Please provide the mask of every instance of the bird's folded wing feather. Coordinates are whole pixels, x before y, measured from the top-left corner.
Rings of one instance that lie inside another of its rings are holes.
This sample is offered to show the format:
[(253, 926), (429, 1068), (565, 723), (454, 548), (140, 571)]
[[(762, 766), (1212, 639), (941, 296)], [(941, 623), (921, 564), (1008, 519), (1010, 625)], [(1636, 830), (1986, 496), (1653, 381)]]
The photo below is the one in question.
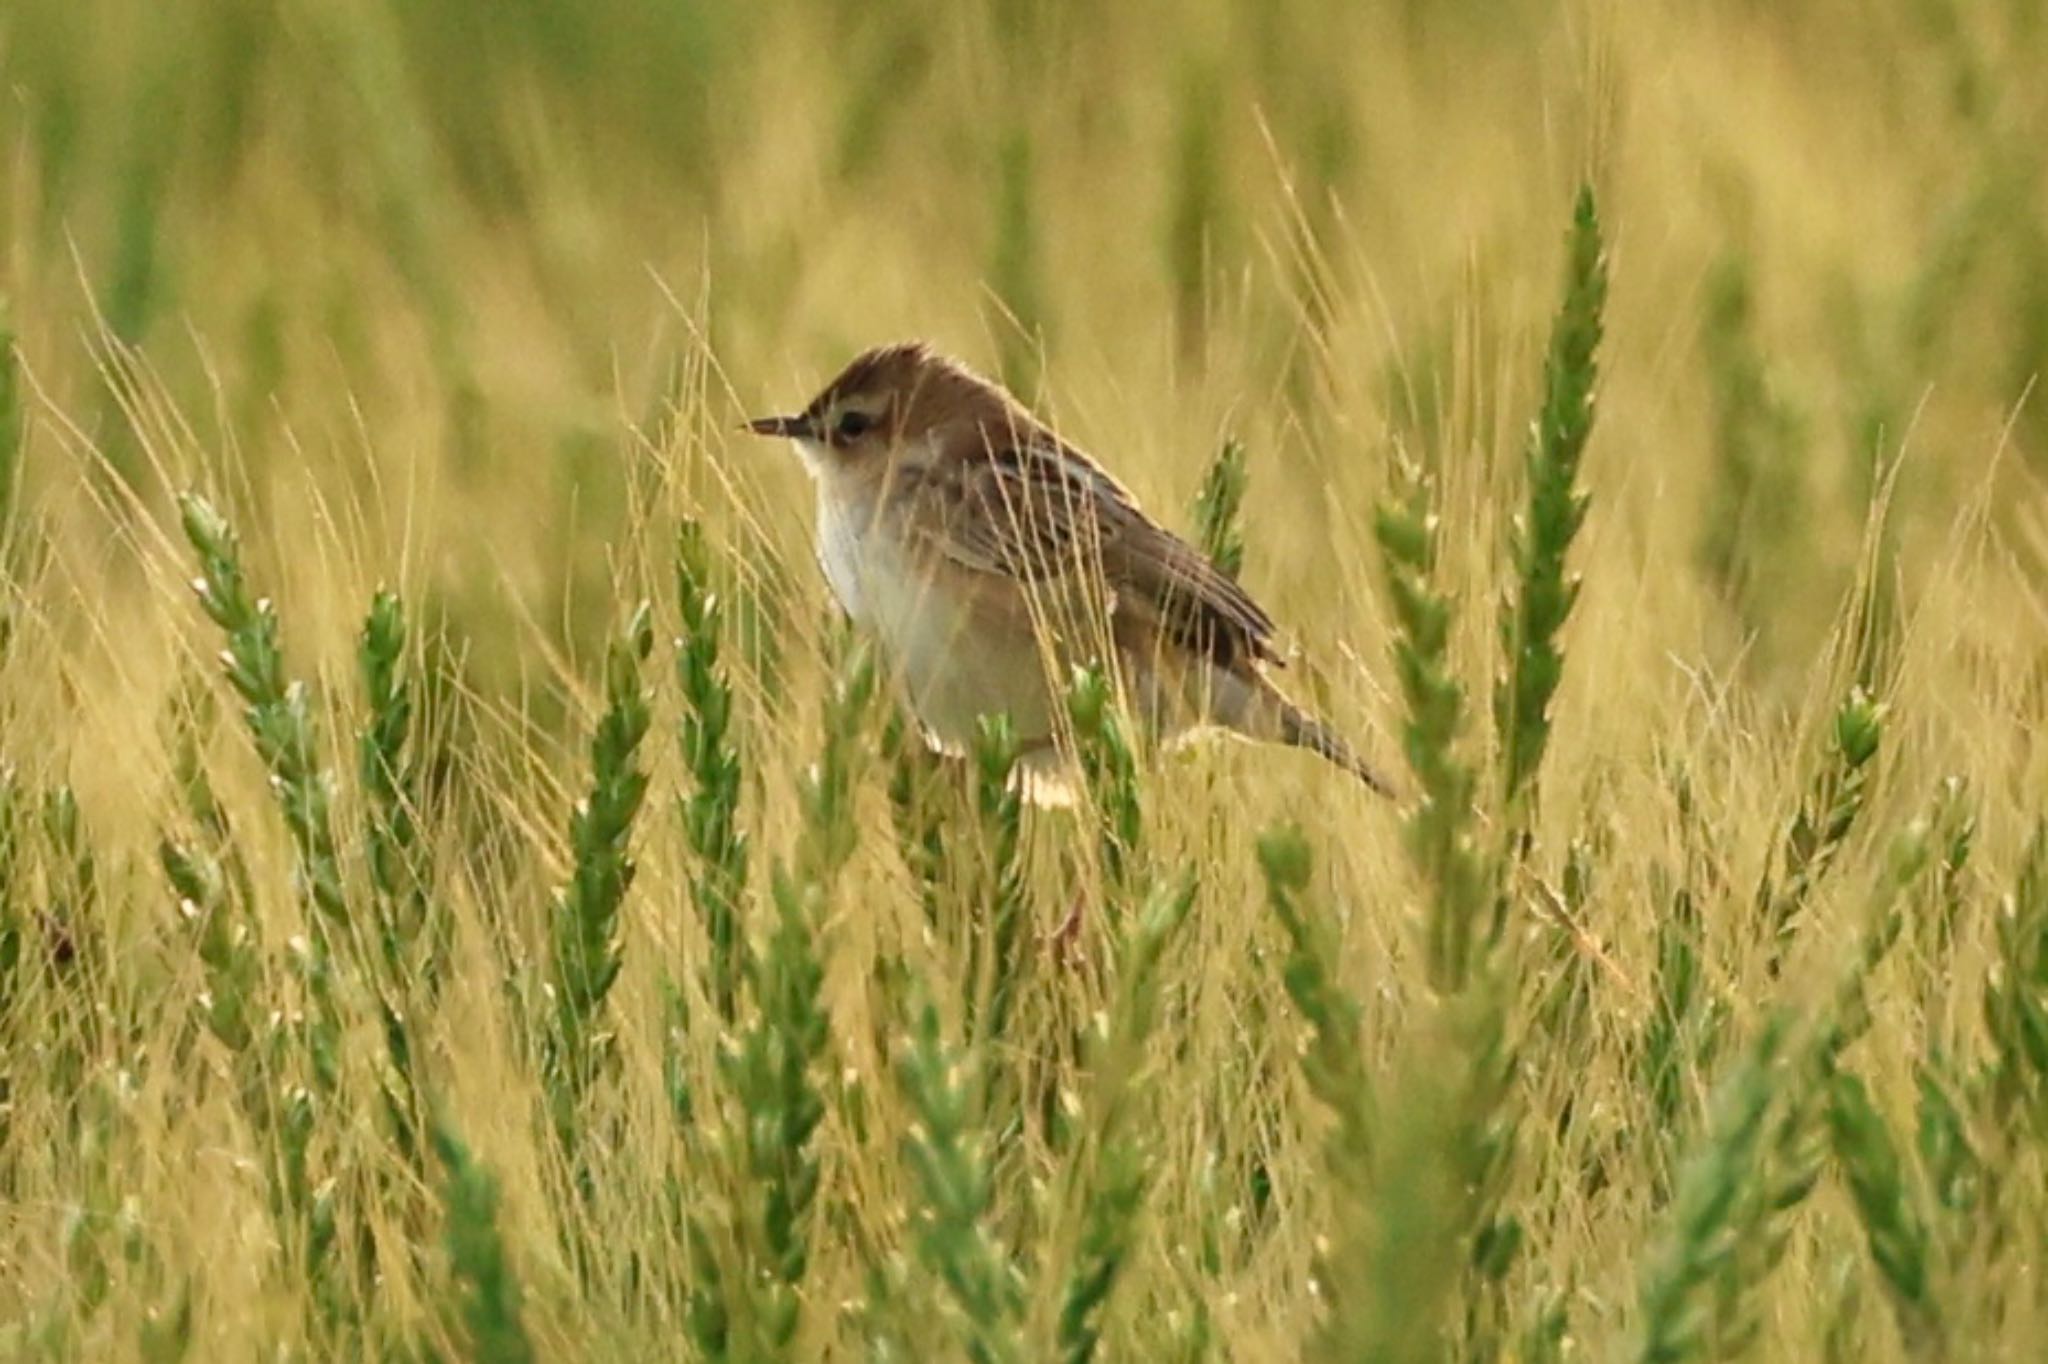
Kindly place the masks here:
[(1113, 479), (1049, 436), (1000, 444), (987, 454), (923, 474), (915, 497), (924, 504), (921, 519), (930, 540), (947, 558), (965, 567), (1043, 586), (1071, 574), (1099, 572), (1116, 597), (1118, 610), (1139, 610), (1155, 618), (1168, 639), (1223, 666), (1282, 662), (1273, 646), (1274, 624), (1265, 611), (1236, 583), (1190, 545), (1150, 519)]

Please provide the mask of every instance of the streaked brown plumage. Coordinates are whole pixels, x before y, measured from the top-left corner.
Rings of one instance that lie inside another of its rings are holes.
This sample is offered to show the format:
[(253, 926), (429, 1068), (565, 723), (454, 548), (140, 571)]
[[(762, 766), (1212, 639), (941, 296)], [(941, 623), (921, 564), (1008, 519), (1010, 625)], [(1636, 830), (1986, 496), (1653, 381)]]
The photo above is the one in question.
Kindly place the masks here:
[(791, 437), (817, 484), (820, 564), (847, 613), (879, 635), (905, 676), (913, 708), (936, 747), (958, 752), (970, 745), (977, 715), (1007, 709), (1027, 750), (1051, 756), (1060, 725), (1054, 685), (1076, 663), (1114, 656), (1133, 704), (1152, 731), (1167, 739), (1208, 724), (1313, 750), (1384, 793), (1390, 786), (1331, 730), (1280, 692), (1268, 671), (1282, 666), (1271, 618), (1248, 593), (1192, 547), (1146, 515), (1129, 491), (1094, 461), (1039, 422), (1004, 390), (918, 342), (871, 349), (853, 361), (799, 415), (751, 421), (755, 433)]

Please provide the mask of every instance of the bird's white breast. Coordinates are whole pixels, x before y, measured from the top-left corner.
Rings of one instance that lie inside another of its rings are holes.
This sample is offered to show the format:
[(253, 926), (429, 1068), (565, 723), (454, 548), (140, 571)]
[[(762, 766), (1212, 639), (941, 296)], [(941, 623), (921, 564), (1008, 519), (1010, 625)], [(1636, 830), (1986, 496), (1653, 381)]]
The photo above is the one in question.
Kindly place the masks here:
[(871, 538), (871, 516), (866, 506), (848, 507), (843, 499), (830, 496), (821, 482), (818, 493), (818, 559), (831, 589), (849, 616), (862, 624), (870, 621), (861, 581), (867, 572), (862, 563), (866, 541)]
[(876, 524), (872, 508), (855, 499), (820, 496), (818, 515), (818, 558), (833, 592), (850, 617), (875, 631), (906, 663), (913, 674), (937, 670), (958, 643), (967, 625), (968, 604), (952, 591), (945, 575), (935, 575), (931, 564), (918, 564), (894, 528)]
[(991, 630), (978, 615), (976, 601), (957, 576), (916, 560), (894, 527), (876, 524), (872, 506), (863, 499), (828, 494), (822, 487), (818, 503), (818, 558), (833, 593), (851, 618), (877, 635), (902, 673), (912, 704), (933, 740), (949, 750), (963, 751), (973, 742), (975, 718), (984, 713), (1007, 711), (1027, 741), (1051, 734), (1042, 660), (1028, 626)]

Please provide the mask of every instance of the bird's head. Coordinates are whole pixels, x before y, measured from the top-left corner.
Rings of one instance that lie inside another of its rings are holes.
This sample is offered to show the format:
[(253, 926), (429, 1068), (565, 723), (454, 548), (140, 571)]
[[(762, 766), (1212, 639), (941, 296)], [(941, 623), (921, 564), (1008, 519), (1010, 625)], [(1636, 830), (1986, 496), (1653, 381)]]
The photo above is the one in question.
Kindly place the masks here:
[(880, 469), (900, 460), (938, 458), (950, 440), (987, 441), (999, 429), (1030, 420), (1003, 390), (920, 341), (873, 348), (856, 358), (796, 415), (755, 419), (746, 424), (754, 434), (791, 438), (814, 475)]

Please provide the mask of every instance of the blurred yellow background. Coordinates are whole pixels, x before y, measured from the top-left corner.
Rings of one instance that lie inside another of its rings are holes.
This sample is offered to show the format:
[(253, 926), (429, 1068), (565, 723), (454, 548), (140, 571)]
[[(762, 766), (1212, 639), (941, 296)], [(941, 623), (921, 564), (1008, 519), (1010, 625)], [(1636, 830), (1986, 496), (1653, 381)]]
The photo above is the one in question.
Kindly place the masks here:
[[(1569, 194), (1581, 176), (1597, 185), (1616, 264), (1602, 415), (1591, 471), (1602, 533), (1625, 538), (1636, 569), (1684, 585), (1660, 642), (1769, 681), (1808, 665), (1849, 579), (1879, 471), (1900, 469), (1894, 521), (1909, 564), (1986, 487), (2030, 573), (2041, 570), (2040, 491), (2048, 418), (2028, 394), (2048, 349), (2048, 198), (2042, 170), (2044, 23), (2032, 3), (1793, 4), (1007, 4), (315, 3), (227, 0), (202, 6), (17, 0), (0, 25), (8, 98), (0, 111), (0, 281), (36, 397), (19, 515), (59, 547), (99, 523), (84, 506), (99, 472), (162, 507), (150, 446), (180, 482), (205, 473), (262, 509), (279, 541), (306, 545), (316, 494), (371, 577), (400, 560), (486, 642), (523, 614), (586, 642), (641, 470), (675, 466), (715, 520), (741, 502), (800, 561), (807, 493), (780, 451), (731, 438), (736, 417), (796, 401), (861, 346), (919, 334), (1007, 377), (1172, 519), (1226, 432), (1251, 443), (1253, 570), (1308, 628), (1369, 642), (1363, 600), (1305, 591), (1332, 554), (1356, 560), (1391, 436), (1483, 485), (1518, 452)], [(177, 442), (134, 434), (119, 395), (148, 373), (147, 427), (184, 424)]]

